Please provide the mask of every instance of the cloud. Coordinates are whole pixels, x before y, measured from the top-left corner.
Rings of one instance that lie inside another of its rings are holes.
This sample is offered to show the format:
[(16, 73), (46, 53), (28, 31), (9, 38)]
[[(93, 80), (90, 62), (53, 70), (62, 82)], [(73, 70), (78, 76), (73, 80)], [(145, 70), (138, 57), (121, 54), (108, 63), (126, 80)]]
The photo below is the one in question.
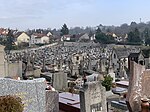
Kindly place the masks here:
[(24, 19), (40, 19), (42, 17), (38, 16), (36, 16), (32, 15), (34, 16), (26, 15), (21, 15), (23, 16), (19, 15), (21, 16), (9, 16), (11, 17), (7, 16), (4, 16), (0, 17), (0, 20), (11, 20)]

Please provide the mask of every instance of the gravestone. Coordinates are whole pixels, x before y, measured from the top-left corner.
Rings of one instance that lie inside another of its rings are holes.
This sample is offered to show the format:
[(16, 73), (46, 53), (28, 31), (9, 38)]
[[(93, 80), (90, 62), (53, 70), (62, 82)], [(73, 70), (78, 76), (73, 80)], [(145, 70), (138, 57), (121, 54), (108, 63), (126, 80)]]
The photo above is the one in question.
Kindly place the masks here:
[(1, 79), (2, 78), (6, 76), (5, 69), (5, 57), (4, 59), (5, 55), (5, 51), (4, 50), (5, 46), (0, 45), (0, 72), (1, 70), (0, 75)]
[(142, 89), (141, 84), (141, 83), (140, 79), (141, 81), (142, 72), (145, 71), (145, 66), (140, 65), (134, 62), (131, 62), (130, 67), (131, 67), (130, 70), (131, 70), (130, 72), (129, 85), (128, 89), (127, 98), (126, 98), (129, 111), (134, 112), (138, 112), (141, 110), (140, 106), (141, 108), (140, 104), (141, 100), (140, 101), (141, 93), (141, 87)]
[(141, 78), (141, 82), (140, 80), (141, 86), (140, 85), (141, 88), (141, 97), (147, 96), (150, 100), (150, 69), (147, 69), (147, 70), (143, 72)]
[(14, 76), (22, 77), (22, 61), (17, 61), (13, 62), (7, 61), (5, 63), (5, 72), (7, 75), (5, 76), (12, 77), (16, 77)]
[(106, 92), (105, 88), (101, 85), (101, 82), (90, 82), (85, 84), (84, 84), (82, 89), (80, 91), (80, 108), (81, 112), (105, 112), (107, 111), (106, 100)]
[(62, 71), (57, 71), (59, 72), (54, 72), (53, 75), (53, 87), (57, 90), (63, 90), (63, 89), (67, 88), (67, 73), (66, 73)]
[(46, 93), (46, 112), (59, 112), (59, 93), (56, 91), (47, 90)]
[(75, 64), (73, 64), (71, 70), (71, 75), (74, 76), (79, 75), (79, 66)]
[(113, 82), (114, 83), (116, 78), (115, 75), (114, 70), (113, 72), (113, 67), (111, 66), (110, 65), (108, 69), (108, 73), (113, 79), (112, 83)]
[(0, 96), (11, 95), (15, 95), (21, 98), (24, 105), (24, 111), (22, 112), (45, 112), (46, 110), (46, 92), (45, 90), (46, 86), (45, 79), (43, 78), (31, 80), (22, 81), (20, 80), (16, 80), (4, 78), (0, 78), (0, 87), (1, 85), (0, 92)]

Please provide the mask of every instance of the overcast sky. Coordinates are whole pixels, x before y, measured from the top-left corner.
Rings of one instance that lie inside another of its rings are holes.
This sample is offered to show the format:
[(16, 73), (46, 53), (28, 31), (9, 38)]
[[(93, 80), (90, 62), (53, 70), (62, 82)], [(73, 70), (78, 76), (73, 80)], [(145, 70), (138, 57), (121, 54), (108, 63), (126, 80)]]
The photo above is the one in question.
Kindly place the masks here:
[(65, 22), (69, 27), (82, 26), (96, 26), (100, 24), (107, 25), (120, 25), (124, 23), (128, 23), (128, 24), (133, 21), (139, 23), (140, 19), (141, 18), (143, 22), (145, 22), (150, 21), (150, 0), (0, 0), (0, 27), (4, 27), (17, 28), (23, 30), (27, 29), (28, 28), (60, 28)]

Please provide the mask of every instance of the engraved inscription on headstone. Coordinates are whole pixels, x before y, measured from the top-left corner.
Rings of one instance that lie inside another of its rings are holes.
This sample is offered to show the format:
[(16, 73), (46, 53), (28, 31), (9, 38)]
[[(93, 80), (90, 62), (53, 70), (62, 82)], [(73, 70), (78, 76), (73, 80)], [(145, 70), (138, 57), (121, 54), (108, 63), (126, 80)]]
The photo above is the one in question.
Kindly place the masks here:
[(90, 106), (91, 110), (91, 112), (98, 112), (96, 111), (101, 112), (102, 111), (102, 107), (101, 103), (96, 103), (98, 104), (94, 104)]

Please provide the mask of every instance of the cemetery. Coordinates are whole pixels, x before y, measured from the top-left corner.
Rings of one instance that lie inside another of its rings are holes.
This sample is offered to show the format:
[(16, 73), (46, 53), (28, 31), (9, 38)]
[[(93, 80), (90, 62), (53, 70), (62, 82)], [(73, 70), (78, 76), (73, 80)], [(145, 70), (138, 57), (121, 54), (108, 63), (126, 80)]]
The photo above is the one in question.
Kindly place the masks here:
[(73, 110), (70, 112), (127, 112), (125, 111), (134, 112), (143, 112), (144, 107), (140, 105), (142, 105), (144, 101), (148, 102), (150, 97), (149, 94), (149, 70), (143, 65), (139, 62), (145, 58), (141, 55), (138, 56), (142, 57), (137, 62), (132, 60), (130, 53), (139, 53), (139, 48), (135, 46), (122, 46), (120, 47), (111, 45), (103, 46), (98, 43), (93, 43), (89, 42), (85, 43), (77, 42), (64, 42), (51, 45), (47, 45), (42, 47), (36, 48), (26, 49), (18, 51), (11, 51), (5, 54), (3, 46), (0, 47), (0, 55), (1, 59), (0, 64), (0, 70), (3, 71), (0, 75), (0, 83), (1, 87), (0, 92), (0, 98), (9, 95), (21, 98), (23, 106), (23, 112), (61, 112), (59, 111), (66, 112)]

